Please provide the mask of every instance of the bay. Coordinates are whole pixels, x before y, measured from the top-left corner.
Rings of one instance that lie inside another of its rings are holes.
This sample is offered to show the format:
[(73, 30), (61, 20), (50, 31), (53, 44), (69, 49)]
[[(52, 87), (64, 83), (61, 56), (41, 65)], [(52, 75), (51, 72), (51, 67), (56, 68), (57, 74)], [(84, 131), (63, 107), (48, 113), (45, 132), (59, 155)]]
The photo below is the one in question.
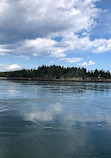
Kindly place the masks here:
[(111, 158), (111, 83), (94, 83), (72, 82), (59, 82), (43, 81), (45, 82), (37, 81), (14, 81), (0, 80), (0, 158)]

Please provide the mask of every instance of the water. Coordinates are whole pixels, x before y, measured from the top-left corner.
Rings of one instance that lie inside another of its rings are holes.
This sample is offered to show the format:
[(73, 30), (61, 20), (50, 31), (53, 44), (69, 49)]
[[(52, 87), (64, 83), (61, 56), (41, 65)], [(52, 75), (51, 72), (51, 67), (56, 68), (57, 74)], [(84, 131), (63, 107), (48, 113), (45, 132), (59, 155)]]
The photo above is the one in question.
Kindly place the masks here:
[(26, 81), (0, 81), (0, 158), (111, 158), (111, 83), (85, 83), (63, 82), (48, 82)]

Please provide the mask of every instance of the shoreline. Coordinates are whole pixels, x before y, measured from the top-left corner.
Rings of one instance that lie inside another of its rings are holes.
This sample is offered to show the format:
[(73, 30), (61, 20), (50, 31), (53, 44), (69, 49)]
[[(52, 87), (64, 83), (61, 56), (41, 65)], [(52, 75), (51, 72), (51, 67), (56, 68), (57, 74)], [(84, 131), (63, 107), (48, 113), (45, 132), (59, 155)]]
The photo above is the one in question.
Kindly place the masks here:
[(8, 78), (6, 77), (0, 77), (0, 80), (8, 80)]
[(103, 79), (90, 79), (84, 78), (86, 79), (80, 78), (72, 78), (68, 79), (70, 78), (66, 79), (62, 78), (58, 79), (43, 79), (45, 78), (42, 79), (38, 78), (40, 79), (36, 78), (14, 78), (0, 77), (0, 80), (21, 80), (22, 82), (22, 80), (26, 81), (24, 80), (29, 81), (53, 81), (68, 82), (94, 82), (107, 83), (111, 83), (111, 80), (109, 79), (110, 80), (106, 79), (107, 80)]

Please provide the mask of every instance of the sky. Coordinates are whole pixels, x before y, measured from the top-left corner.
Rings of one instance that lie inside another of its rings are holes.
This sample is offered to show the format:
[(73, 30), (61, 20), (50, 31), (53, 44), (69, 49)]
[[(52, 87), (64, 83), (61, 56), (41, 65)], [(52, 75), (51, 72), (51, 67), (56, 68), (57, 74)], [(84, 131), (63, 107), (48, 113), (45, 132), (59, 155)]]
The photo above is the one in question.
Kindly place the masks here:
[(27, 69), (36, 68), (42, 65), (59, 65), (67, 67), (67, 66), (72, 67), (84, 67), (90, 70), (98, 69), (111, 70), (111, 0), (18, 0), (0, 0), (0, 71), (6, 71), (26, 68)]

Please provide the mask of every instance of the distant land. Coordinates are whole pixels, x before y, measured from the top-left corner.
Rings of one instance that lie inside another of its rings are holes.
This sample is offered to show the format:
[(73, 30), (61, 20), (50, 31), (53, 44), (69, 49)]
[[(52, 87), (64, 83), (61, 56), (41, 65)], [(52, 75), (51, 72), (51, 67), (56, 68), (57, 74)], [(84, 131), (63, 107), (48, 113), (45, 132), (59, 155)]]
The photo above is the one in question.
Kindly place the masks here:
[(108, 71), (101, 70), (97, 70), (97, 69), (89, 71), (85, 68), (71, 67), (65, 67), (53, 65), (52, 66), (48, 66), (42, 65), (44, 66), (39, 67), (36, 69), (24, 69), (12, 71), (0, 72), (0, 79), (5, 80), (3, 79), (16, 80), (30, 80), (47, 81), (72, 81), (89, 82), (111, 82), (111, 73), (107, 70)]

